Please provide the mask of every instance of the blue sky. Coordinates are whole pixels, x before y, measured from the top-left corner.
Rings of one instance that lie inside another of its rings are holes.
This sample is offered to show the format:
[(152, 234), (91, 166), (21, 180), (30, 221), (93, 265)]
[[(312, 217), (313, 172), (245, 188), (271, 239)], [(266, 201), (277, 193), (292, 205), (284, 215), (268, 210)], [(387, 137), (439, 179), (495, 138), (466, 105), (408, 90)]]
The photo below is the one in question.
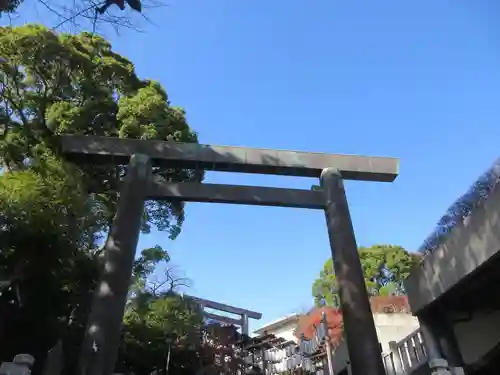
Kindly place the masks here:
[[(117, 50), (132, 60), (141, 76), (158, 80), (165, 86), (173, 103), (186, 109), (191, 126), (199, 132), (201, 142), (205, 143), (324, 152), (401, 157), (401, 174), (393, 184), (348, 182), (346, 186), (358, 242), (365, 246), (380, 243), (398, 244), (412, 250), (418, 247), (446, 209), (497, 157), (500, 133), (500, 27), (496, 21), (500, 6), (493, 0), (348, 1), (168, 0), (168, 6), (146, 13), (157, 26), (140, 23), (145, 33), (123, 31), (120, 36), (107, 32)], [(160, 244), (171, 251), (172, 261), (193, 283), (190, 294), (262, 312), (264, 319), (253, 324), (252, 329), (311, 304), (311, 284), (330, 253), (323, 212), (292, 209), (203, 204), (188, 204), (184, 230), (175, 242), (169, 243), (165, 234), (155, 233), (141, 238), (141, 246)], [(316, 183), (310, 179), (209, 173), (206, 182), (304, 188)], [(26, 10), (15, 22), (48, 18)]]

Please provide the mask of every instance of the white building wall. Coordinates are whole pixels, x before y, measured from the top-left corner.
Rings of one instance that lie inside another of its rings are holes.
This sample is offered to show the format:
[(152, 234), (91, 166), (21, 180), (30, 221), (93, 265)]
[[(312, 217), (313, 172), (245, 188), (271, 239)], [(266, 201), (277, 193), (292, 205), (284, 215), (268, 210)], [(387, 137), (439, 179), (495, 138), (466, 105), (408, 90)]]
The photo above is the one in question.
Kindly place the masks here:
[[(466, 363), (470, 364), (477, 361), (497, 344), (500, 340), (500, 313), (494, 313), (475, 316), (472, 321), (454, 324), (454, 328), (459, 346)], [(390, 314), (378, 313), (373, 315), (379, 342), (381, 343), (383, 353), (389, 353), (389, 342), (394, 341), (399, 342), (419, 328), (418, 319), (410, 314), (404, 314), (392, 313)], [(294, 332), (297, 322), (293, 321), (274, 329), (268, 329), (267, 332), (291, 341), (297, 341)], [(341, 347), (337, 350), (335, 359), (338, 363), (336, 367), (342, 368), (345, 364), (348, 358), (346, 348)]]
[(418, 319), (410, 314), (402, 314), (394, 313), (388, 314), (378, 313), (374, 315), (374, 320), (377, 333), (380, 342), (382, 346), (382, 351), (385, 353), (389, 351), (389, 342), (394, 341), (398, 342), (418, 329), (419, 327)]
[[(394, 341), (398, 342), (419, 328), (418, 319), (410, 314), (403, 314), (393, 313), (389, 314), (377, 313), (373, 315), (376, 329), (379, 341), (381, 344), (383, 353), (389, 353), (389, 342)], [(344, 340), (334, 353), (334, 364), (335, 374), (346, 368), (349, 359), (346, 342)]]
[(278, 337), (280, 337), (288, 341), (297, 341), (297, 340), (294, 334), (294, 331), (296, 327), (297, 323), (293, 321), (293, 323), (285, 325), (274, 330), (268, 330), (268, 333), (273, 334)]
[[(387, 352), (389, 349), (389, 342), (394, 341), (398, 342), (419, 328), (418, 319), (410, 314), (402, 314), (394, 313), (388, 314), (378, 313), (374, 315), (374, 320), (377, 333), (379, 340), (382, 346), (383, 352)], [(276, 328), (267, 330), (268, 334), (273, 334), (278, 337), (281, 337), (288, 341), (298, 341), (294, 334), (297, 323), (296, 321), (291, 321)]]
[(281, 323), (275, 327), (271, 327), (265, 326), (253, 332), (256, 334), (262, 334), (264, 328), (268, 334), (272, 334), (276, 336), (276, 337), (280, 337), (288, 341), (297, 341), (297, 340), (294, 334), (299, 319), (296, 316), (296, 318), (284, 323)]

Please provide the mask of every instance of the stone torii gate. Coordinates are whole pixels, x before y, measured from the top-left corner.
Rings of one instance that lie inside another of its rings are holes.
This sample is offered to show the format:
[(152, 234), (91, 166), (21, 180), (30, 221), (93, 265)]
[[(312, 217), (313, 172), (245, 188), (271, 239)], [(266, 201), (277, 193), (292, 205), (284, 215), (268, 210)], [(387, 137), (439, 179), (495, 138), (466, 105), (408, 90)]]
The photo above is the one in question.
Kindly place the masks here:
[[(182, 298), (187, 298), (198, 304), (204, 317), (218, 322), (241, 327), (242, 332), (241, 333), (248, 336), (249, 332), (249, 319), (254, 319), (258, 320), (262, 318), (262, 314), (258, 312), (248, 310), (209, 300), (191, 296), (184, 294)], [(239, 315), (240, 319), (236, 319), (212, 313), (205, 310), (207, 308), (236, 315)]]
[[(325, 211), (326, 221), (334, 267), (339, 286), (345, 333), (353, 375), (385, 375), (379, 344), (371, 311), (344, 187), (343, 180), (392, 182), (398, 175), (399, 159), (376, 157), (354, 156), (193, 144), (86, 136), (61, 136), (61, 150), (68, 159), (78, 163), (109, 164), (128, 164), (127, 175), (123, 183), (116, 217), (105, 249), (106, 262), (90, 313), (79, 366), (79, 375), (108, 375), (113, 371), (116, 359), (118, 343), (132, 266), (140, 231), (141, 218), (145, 199), (223, 203), (320, 209)], [(194, 183), (160, 183), (152, 179), (152, 166), (161, 166), (173, 168), (200, 168), (218, 171), (281, 175), (320, 178), (320, 190), (307, 190)]]

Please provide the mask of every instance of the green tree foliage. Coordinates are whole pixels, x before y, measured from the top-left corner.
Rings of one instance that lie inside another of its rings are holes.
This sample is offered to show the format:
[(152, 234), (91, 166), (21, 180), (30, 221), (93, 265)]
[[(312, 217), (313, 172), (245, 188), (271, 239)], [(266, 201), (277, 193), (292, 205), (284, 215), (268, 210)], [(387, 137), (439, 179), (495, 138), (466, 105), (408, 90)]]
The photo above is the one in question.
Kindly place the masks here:
[[(377, 245), (367, 248), (362, 246), (358, 250), (364, 273), (365, 281), (368, 291), (370, 295), (397, 295), (404, 294), (403, 281), (409, 274), (412, 267), (417, 263), (419, 258), (417, 254), (411, 253), (399, 246), (387, 245)], [(334, 306), (338, 307), (340, 302), (338, 296), (338, 285), (331, 257), (325, 263), (318, 278), (314, 282), (312, 288), (312, 292), (316, 306)]]
[[(163, 292), (157, 295), (144, 290), (135, 297), (138, 301), (129, 305), (124, 320), (124, 331), (119, 362), (120, 370), (128, 373), (149, 374), (155, 370), (163, 372), (168, 366), (171, 373), (179, 371), (179, 364), (186, 365), (186, 355), (192, 365), (197, 365), (195, 350), (199, 348), (201, 341), (200, 334), (204, 323), (199, 309), (188, 300), (169, 290)], [(178, 371), (172, 371), (175, 367)]]
[[(15, 353), (26, 352), (42, 357), (58, 338), (71, 330), (80, 317), (86, 313), (82, 303), (88, 298), (97, 276), (98, 270), (91, 254), (81, 250), (90, 242), (88, 236), (92, 228), (99, 227), (98, 219), (94, 217), (85, 192), (80, 183), (79, 172), (68, 166), (63, 167), (53, 158), (44, 158), (42, 163), (33, 163), (29, 170), (23, 170), (0, 175), (0, 279), (8, 280), (19, 288), (18, 305), (17, 309), (0, 306), (10, 313), (0, 318), (0, 324), (7, 330), (0, 333), (0, 360), (10, 359)], [(12, 301), (2, 301), (8, 304)]]
[[(7, 170), (25, 169), (32, 161), (48, 154), (57, 154), (57, 135), (66, 134), (93, 135), (190, 142), (197, 142), (197, 136), (187, 124), (184, 109), (171, 106), (166, 93), (159, 83), (138, 78), (130, 61), (112, 51), (111, 45), (100, 37), (86, 33), (76, 35), (56, 34), (41, 25), (28, 25), (20, 27), (0, 27), (0, 111), (3, 129), (0, 141), (0, 161)], [(100, 194), (91, 194), (92, 210), (109, 225), (115, 215), (119, 183), (126, 171), (124, 166), (106, 166), (86, 165), (81, 168), (85, 186), (97, 190)], [(153, 228), (166, 231), (172, 239), (178, 235), (184, 218), (182, 205), (168, 202), (148, 201), (145, 206), (143, 231), (147, 233)], [(199, 171), (162, 168), (154, 168), (155, 177), (163, 181), (201, 180), (203, 174)]]
[[(61, 134), (93, 135), (191, 142), (197, 142), (197, 137), (187, 124), (184, 110), (171, 106), (166, 93), (159, 83), (138, 78), (130, 61), (112, 51), (111, 45), (100, 37), (86, 33), (76, 35), (62, 34), (58, 35), (40, 25), (28, 25), (20, 27), (5, 27), (0, 29), (0, 112), (5, 114), (3, 139), (0, 143), (0, 161), (8, 168), (22, 168), (30, 158), (34, 158), (47, 149), (57, 151), (57, 143), (54, 137)], [(96, 207), (110, 222), (116, 210), (118, 184), (125, 172), (124, 166), (110, 167), (88, 165), (82, 169), (93, 188), (103, 193), (92, 195)], [(144, 218), (144, 230), (148, 232), (153, 226), (160, 230), (167, 230), (172, 238), (178, 235), (184, 217), (181, 205), (164, 202), (149, 201)], [(201, 173), (197, 171), (155, 168), (154, 173), (157, 178), (164, 181), (201, 180)]]
[[(0, 308), (0, 360), (10, 360), (15, 353), (26, 352), (35, 354), (40, 364), (46, 352), (60, 338), (64, 339), (66, 356), (70, 363), (74, 361), (92, 294), (99, 272), (101, 247), (115, 214), (120, 182), (127, 171), (125, 166), (72, 165), (59, 155), (57, 136), (63, 134), (92, 135), (190, 142), (197, 142), (197, 136), (187, 124), (184, 111), (171, 105), (166, 92), (158, 82), (139, 79), (131, 62), (113, 51), (110, 44), (102, 38), (86, 33), (75, 35), (57, 34), (40, 25), (27, 25), (20, 27), (0, 27), (0, 166), (4, 172), (0, 176), (0, 280), (19, 283), (23, 303), (8, 314)], [(184, 218), (183, 205), (164, 202), (148, 201), (145, 206), (142, 230), (144, 234), (153, 229), (164, 231), (171, 240), (179, 234)], [(167, 252), (158, 246), (143, 251), (134, 266), (134, 284), (141, 285), (158, 263), (169, 260)], [(161, 168), (154, 168), (155, 178), (164, 181), (201, 181), (202, 173), (198, 171)]]

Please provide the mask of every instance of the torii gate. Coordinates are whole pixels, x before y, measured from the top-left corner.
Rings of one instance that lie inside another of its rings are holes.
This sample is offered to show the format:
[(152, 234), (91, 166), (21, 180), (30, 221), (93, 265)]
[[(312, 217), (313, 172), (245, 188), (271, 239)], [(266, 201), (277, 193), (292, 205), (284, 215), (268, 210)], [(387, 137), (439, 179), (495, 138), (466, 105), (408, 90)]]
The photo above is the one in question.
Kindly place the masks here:
[[(133, 261), (140, 231), (141, 217), (146, 199), (187, 201), (323, 209), (325, 213), (332, 257), (339, 288), (344, 327), (351, 365), (352, 375), (385, 375), (377, 336), (371, 311), (344, 187), (343, 180), (392, 182), (398, 176), (399, 160), (391, 158), (355, 156), (221, 146), (212, 146), (195, 144), (88, 136), (61, 136), (61, 152), (76, 163), (113, 164), (128, 164), (127, 175), (121, 189), (121, 194), (116, 217), (105, 249), (107, 256), (103, 274), (97, 289), (88, 323), (79, 365), (80, 375), (109, 375), (114, 369), (121, 326)], [(308, 190), (194, 183), (160, 183), (152, 179), (152, 166), (166, 166), (172, 168), (200, 168), (219, 171), (283, 175), (319, 178), (321, 188), (317, 190)]]
[[(230, 324), (241, 327), (242, 331), (241, 333), (248, 336), (249, 332), (249, 319), (254, 319), (258, 320), (262, 317), (261, 313), (228, 305), (221, 303), (184, 294), (183, 297), (197, 303), (200, 307), (202, 313), (205, 318), (211, 319), (221, 323)], [(205, 311), (206, 308), (212, 309), (232, 314), (239, 315), (241, 319), (236, 319), (212, 313)]]

